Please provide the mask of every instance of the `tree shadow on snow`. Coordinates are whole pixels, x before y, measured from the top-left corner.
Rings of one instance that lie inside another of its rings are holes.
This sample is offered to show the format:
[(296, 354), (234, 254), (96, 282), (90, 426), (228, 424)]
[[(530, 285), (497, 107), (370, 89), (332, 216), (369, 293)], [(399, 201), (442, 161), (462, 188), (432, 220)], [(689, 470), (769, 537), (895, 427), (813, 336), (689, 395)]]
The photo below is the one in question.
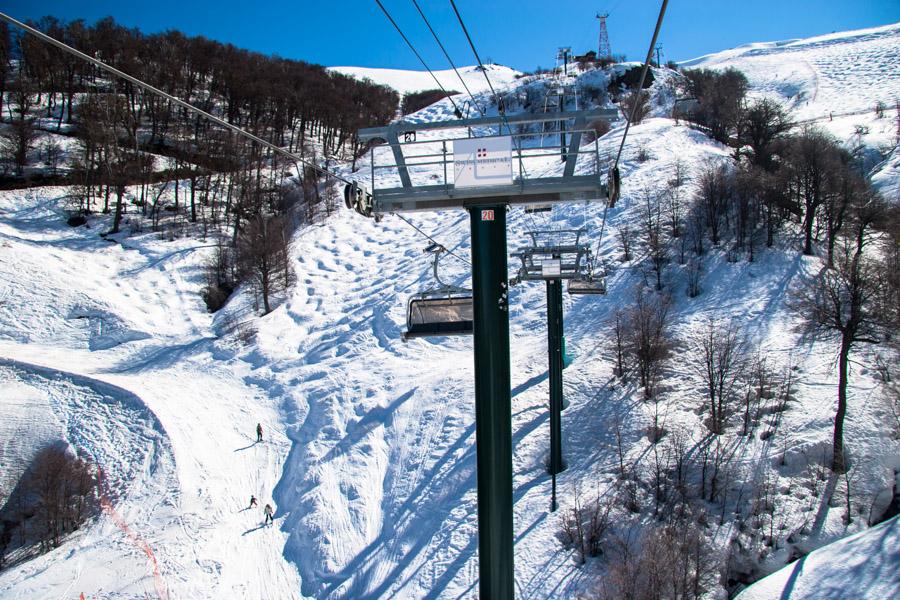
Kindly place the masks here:
[[(471, 441), (475, 428), (474, 423), (467, 428), (436, 462), (401, 503), (386, 509), (386, 525), (379, 536), (358, 554), (339, 572), (319, 578), (324, 587), (320, 597), (329, 597), (334, 594), (349, 598), (372, 600), (383, 597), (394, 586), (396, 590), (403, 590), (429, 563), (428, 559), (407, 574), (415, 560), (430, 544), (435, 543), (435, 536), (440, 533), (443, 539), (449, 541), (459, 527), (466, 525), (469, 514), (455, 517), (453, 527), (442, 529), (448, 506), (461, 506), (463, 495), (476, 487), (475, 449)], [(432, 584), (432, 592), (440, 592), (456, 575), (471, 556), (477, 546), (477, 539), (471, 541)], [(460, 458), (456, 451), (467, 448)]]
[(390, 418), (397, 409), (417, 391), (415, 387), (397, 397), (388, 407), (376, 407), (372, 409), (360, 420), (348, 428), (348, 433), (343, 439), (330, 449), (328, 453), (322, 458), (321, 462), (326, 463), (347, 452), (372, 430), (380, 426), (388, 424)]

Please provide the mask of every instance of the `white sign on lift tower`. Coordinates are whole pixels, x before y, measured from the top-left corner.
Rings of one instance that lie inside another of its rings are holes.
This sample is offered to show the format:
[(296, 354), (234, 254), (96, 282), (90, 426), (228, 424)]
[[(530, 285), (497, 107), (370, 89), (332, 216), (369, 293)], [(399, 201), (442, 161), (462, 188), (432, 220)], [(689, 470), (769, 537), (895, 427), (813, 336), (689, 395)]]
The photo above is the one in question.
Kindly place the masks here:
[(501, 137), (492, 137), (461, 139), (453, 141), (454, 168), (455, 174), (454, 187), (477, 187), (497, 185), (511, 185), (513, 181), (512, 160), (512, 144), (510, 135)]

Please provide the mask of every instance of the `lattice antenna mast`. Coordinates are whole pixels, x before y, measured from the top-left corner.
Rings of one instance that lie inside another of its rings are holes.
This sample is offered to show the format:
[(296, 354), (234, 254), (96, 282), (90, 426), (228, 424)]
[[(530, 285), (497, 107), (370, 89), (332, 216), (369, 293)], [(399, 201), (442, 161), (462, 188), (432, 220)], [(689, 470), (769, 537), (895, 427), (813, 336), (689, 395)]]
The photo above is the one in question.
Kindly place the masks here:
[(595, 16), (599, 21), (599, 25), (598, 58), (611, 58), (612, 54), (606, 24), (606, 20), (610, 13), (599, 13)]

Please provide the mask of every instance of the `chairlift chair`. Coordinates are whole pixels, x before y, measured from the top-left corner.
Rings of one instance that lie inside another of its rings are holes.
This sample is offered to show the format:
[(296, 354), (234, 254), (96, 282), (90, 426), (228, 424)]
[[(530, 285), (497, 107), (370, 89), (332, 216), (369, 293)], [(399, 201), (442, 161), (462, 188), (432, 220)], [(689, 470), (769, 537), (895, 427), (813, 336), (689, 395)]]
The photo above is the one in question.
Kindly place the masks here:
[(605, 277), (590, 274), (586, 274), (577, 278), (569, 279), (567, 288), (568, 294), (575, 295), (598, 295), (606, 294), (607, 291)]
[(445, 284), (438, 276), (438, 265), (441, 254), (447, 250), (438, 244), (433, 243), (424, 250), (433, 254), (433, 275), (439, 286), (425, 290), (410, 297), (407, 307), (407, 328), (403, 335), (403, 340), (419, 337), (430, 337), (454, 335), (471, 335), (473, 331), (473, 296), (471, 290)]
[(570, 295), (601, 295), (606, 294), (607, 290), (606, 281), (606, 269), (601, 265), (598, 273), (594, 269), (594, 263), (591, 252), (589, 250), (585, 261), (586, 267), (574, 277), (568, 280), (567, 290)]

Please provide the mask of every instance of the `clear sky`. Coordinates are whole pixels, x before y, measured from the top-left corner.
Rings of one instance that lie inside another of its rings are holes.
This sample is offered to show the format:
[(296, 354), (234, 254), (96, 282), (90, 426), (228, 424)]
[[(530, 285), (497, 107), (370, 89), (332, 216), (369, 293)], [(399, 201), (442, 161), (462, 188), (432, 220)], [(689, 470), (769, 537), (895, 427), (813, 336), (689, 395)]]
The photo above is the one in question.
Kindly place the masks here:
[[(325, 65), (421, 69), (420, 64), (381, 12), (374, 0), (293, 1), (273, 0), (250, 2), (245, 0), (132, 2), (121, 0), (0, 0), (0, 11), (21, 20), (51, 15), (65, 21), (82, 18), (89, 23), (110, 15), (119, 23), (151, 34), (175, 28), (189, 35), (200, 35), (244, 48)], [(598, 30), (597, 12), (609, 12), (608, 29), (613, 54), (624, 54), (631, 60), (644, 60), (661, 0), (536, 1), (457, 0), (457, 4), (482, 58), (523, 70), (554, 66), (558, 46), (570, 46), (577, 54), (597, 47)], [(670, 0), (659, 41), (663, 60), (684, 60), (750, 42), (789, 39), (900, 22), (900, 0)], [(433, 70), (449, 68), (410, 0), (381, 0)], [(475, 63), (448, 0), (418, 0), (457, 66)]]

